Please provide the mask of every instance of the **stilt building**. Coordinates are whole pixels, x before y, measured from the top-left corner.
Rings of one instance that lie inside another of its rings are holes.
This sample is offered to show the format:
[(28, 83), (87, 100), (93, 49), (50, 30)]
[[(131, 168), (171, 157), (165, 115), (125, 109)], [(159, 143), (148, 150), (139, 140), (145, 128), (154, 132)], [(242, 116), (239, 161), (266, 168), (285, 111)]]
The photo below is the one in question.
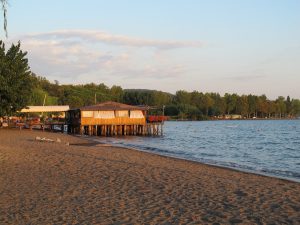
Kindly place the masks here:
[(148, 121), (147, 118), (148, 107), (142, 106), (134, 106), (110, 101), (94, 105), (81, 107), (81, 108), (69, 110), (66, 115), (66, 119), (68, 127), (68, 132), (74, 134), (101, 136), (103, 136), (149, 135), (157, 136), (163, 134), (163, 119), (160, 119)]

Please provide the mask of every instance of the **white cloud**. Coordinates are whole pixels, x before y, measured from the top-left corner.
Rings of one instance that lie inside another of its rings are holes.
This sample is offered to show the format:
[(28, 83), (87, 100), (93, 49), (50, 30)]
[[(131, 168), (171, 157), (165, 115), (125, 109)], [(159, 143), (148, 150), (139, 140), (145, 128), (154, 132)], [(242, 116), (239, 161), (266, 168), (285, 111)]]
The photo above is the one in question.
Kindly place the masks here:
[(64, 39), (62, 40), (84, 41), (92, 43), (103, 43), (113, 45), (125, 46), (138, 47), (151, 47), (161, 49), (174, 49), (178, 48), (199, 47), (203, 47), (204, 43), (201, 41), (187, 41), (165, 40), (158, 40), (138, 38), (127, 36), (121, 35), (117, 35), (102, 31), (88, 30), (60, 30), (58, 31), (32, 34), (23, 36), (22, 39), (53, 40), (59, 40)]
[[(125, 88), (142, 88), (159, 89), (172, 92), (179, 89), (196, 90), (206, 91), (247, 93), (264, 93), (271, 96), (284, 95), (289, 94), (294, 97), (299, 96), (298, 84), (299, 76), (299, 46), (287, 49), (264, 60), (264, 56), (255, 55), (254, 61), (245, 57), (233, 58), (223, 48), (211, 49), (201, 41), (157, 40), (132, 37), (112, 34), (107, 32), (90, 30), (61, 30), (43, 33), (27, 34), (15, 37), (9, 41), (15, 43), (20, 39), (22, 50), (28, 51), (29, 63), (32, 71), (39, 75), (44, 76), (51, 81), (57, 80), (61, 83), (70, 83), (77, 84), (90, 82), (120, 85)], [(272, 90), (276, 90), (276, 94), (264, 90), (272, 82)], [(283, 84), (289, 88), (284, 93), (282, 88)], [(285, 79), (282, 81), (283, 74)], [(205, 46), (205, 49), (200, 49)]]
[[(24, 35), (13, 38), (12, 43), (21, 40), (21, 49), (28, 51), (28, 55), (29, 61), (32, 71), (41, 76), (46, 76), (50, 81), (58, 80), (62, 83), (108, 82), (112, 84), (117, 81), (121, 81), (121, 83), (136, 81), (140, 79), (154, 80), (163, 79), (172, 79), (180, 76), (187, 70), (181, 61), (172, 57), (181, 48), (194, 47), (201, 47), (203, 43), (196, 41), (176, 41), (172, 40), (166, 41), (135, 38), (119, 35), (115, 35), (104, 32), (96, 31), (70, 30), (59, 31), (43, 33)], [(165, 51), (171, 49), (174, 51)]]

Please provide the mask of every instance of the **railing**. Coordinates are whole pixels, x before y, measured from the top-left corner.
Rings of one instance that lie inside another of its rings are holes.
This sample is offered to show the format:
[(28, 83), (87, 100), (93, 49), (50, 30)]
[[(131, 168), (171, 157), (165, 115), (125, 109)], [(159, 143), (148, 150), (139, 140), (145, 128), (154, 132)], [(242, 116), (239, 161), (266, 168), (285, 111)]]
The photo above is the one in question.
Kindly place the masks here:
[(147, 121), (148, 123), (163, 122), (169, 119), (168, 118), (167, 116), (158, 116), (150, 115), (148, 116), (147, 117)]

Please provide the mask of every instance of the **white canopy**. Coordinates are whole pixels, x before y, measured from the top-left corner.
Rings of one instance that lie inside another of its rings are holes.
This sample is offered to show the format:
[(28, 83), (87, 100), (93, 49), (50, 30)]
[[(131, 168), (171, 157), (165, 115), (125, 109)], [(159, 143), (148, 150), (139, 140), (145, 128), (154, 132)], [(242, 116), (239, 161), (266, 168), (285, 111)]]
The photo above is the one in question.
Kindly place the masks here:
[(64, 105), (60, 106), (54, 105), (56, 106), (26, 106), (28, 107), (23, 109), (20, 111), (26, 113), (35, 112), (64, 112), (69, 110), (70, 109), (68, 105)]

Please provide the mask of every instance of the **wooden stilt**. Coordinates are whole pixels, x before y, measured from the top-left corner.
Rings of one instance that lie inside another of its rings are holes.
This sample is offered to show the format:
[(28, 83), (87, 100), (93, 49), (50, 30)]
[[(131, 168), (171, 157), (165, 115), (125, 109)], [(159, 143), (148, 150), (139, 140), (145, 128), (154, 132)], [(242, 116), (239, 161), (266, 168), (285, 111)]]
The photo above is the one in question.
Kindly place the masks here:
[(80, 126), (80, 135), (83, 135), (84, 133), (84, 126)]

